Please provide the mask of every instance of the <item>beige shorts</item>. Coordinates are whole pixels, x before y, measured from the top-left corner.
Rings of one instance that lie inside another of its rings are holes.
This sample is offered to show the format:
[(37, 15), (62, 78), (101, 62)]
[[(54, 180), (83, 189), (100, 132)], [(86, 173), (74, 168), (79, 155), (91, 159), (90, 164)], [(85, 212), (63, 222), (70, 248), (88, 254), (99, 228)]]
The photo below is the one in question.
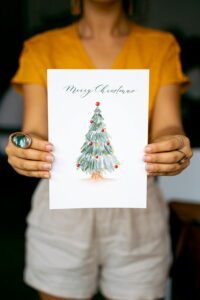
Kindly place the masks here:
[(48, 180), (41, 180), (33, 196), (32, 203), (32, 209), (27, 218), (28, 226), (26, 233), (26, 265), (24, 275), (25, 282), (36, 289), (55, 296), (66, 298), (84, 299), (92, 297), (98, 289), (106, 298), (124, 300), (150, 300), (163, 297), (165, 290), (166, 282), (170, 260), (170, 246), (168, 230), (168, 212), (159, 190), (152, 178), (148, 178), (148, 209), (124, 209), (120, 208), (100, 209), (48, 210)]

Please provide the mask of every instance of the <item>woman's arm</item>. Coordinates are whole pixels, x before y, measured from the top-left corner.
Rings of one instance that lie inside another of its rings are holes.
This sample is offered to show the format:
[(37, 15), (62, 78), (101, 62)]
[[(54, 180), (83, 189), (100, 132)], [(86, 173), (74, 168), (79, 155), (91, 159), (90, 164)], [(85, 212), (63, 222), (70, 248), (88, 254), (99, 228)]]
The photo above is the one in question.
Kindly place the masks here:
[(47, 110), (47, 92), (45, 88), (41, 85), (37, 85), (31, 84), (33, 85), (24, 85), (23, 87), (24, 101), (24, 111), (23, 128), (23, 132), (27, 132), (34, 135), (39, 136), (47, 141), (48, 137), (48, 133)]
[(23, 85), (24, 99), (24, 114), (23, 127), (22, 131), (30, 135), (32, 139), (32, 143), (30, 148), (26, 149), (19, 148), (13, 145), (10, 137), (6, 148), (6, 152), (8, 156), (8, 161), (10, 164), (19, 174), (27, 176), (45, 178), (50, 178), (50, 173), (51, 165), (53, 160), (53, 156), (51, 152), (53, 148), (52, 144), (48, 142), (47, 111), (47, 98), (46, 91), (45, 87), (38, 85)]
[[(162, 175), (174, 175), (178, 174), (186, 168), (189, 164), (189, 160), (192, 156), (192, 152), (189, 139), (185, 136), (184, 131), (182, 126), (180, 108), (180, 92), (179, 85), (173, 84), (175, 85), (170, 85), (161, 87), (158, 93), (150, 127), (150, 144), (145, 148), (145, 152), (144, 161), (147, 163), (146, 168), (149, 175), (157, 176)], [(182, 163), (179, 162), (184, 156), (185, 154), (188, 158)]]

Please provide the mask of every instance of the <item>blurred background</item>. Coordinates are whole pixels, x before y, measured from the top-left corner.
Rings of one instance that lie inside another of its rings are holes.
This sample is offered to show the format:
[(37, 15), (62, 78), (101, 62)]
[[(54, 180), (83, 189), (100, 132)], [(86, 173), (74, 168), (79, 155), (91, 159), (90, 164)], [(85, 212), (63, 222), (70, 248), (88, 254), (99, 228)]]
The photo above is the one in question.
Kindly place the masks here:
[[(135, 5), (135, 18), (139, 23), (156, 28), (170, 31), (174, 33), (182, 49), (181, 58), (185, 73), (189, 75), (192, 85), (188, 91), (182, 98), (182, 114), (185, 131), (190, 138), (194, 153), (191, 165), (185, 173), (172, 178), (163, 177), (158, 180), (162, 189), (170, 209), (170, 226), (174, 258), (169, 276), (168, 287), (166, 294), (166, 300), (200, 300), (200, 170), (200, 56), (200, 0), (148, 0), (136, 0)], [(22, 46), (23, 41), (34, 34), (48, 29), (68, 25), (74, 20), (70, 14), (70, 1), (64, 0), (2, 0), (0, 14), (1, 45), (0, 51), (0, 183), (1, 216), (0, 221), (0, 231), (1, 235), (0, 246), (0, 267), (1, 299), (14, 299), (38, 300), (37, 294), (31, 289), (23, 284), (22, 278), (24, 262), (24, 233), (26, 225), (26, 216), (30, 208), (30, 201), (31, 195), (37, 183), (37, 179), (26, 178), (16, 174), (8, 165), (4, 149), (7, 141), (8, 136), (11, 132), (20, 130), (22, 122), (23, 108), (22, 97), (15, 92), (10, 85), (10, 80), (18, 67), (18, 59)], [(101, 299), (101, 295), (97, 295), (97, 299)]]

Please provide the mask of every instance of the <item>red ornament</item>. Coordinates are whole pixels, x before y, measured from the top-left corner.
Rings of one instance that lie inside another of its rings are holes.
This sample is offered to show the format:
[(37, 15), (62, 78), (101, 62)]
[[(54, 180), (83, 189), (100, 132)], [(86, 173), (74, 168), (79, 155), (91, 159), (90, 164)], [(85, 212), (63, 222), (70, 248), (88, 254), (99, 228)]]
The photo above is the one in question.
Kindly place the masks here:
[(108, 140), (106, 144), (109, 145), (110, 145), (110, 142)]
[(80, 163), (76, 163), (78, 164), (75, 166), (80, 167)]
[(89, 145), (92, 146), (93, 144), (93, 142), (90, 142)]
[(105, 129), (102, 129), (101, 132), (105, 132)]
[(114, 167), (115, 168), (117, 169), (118, 167), (117, 163)]
[(97, 107), (100, 106), (100, 102), (96, 102), (96, 105)]
[(93, 123), (95, 122), (92, 120), (90, 120), (91, 125)]
[(97, 155), (94, 157), (97, 159), (100, 157)]

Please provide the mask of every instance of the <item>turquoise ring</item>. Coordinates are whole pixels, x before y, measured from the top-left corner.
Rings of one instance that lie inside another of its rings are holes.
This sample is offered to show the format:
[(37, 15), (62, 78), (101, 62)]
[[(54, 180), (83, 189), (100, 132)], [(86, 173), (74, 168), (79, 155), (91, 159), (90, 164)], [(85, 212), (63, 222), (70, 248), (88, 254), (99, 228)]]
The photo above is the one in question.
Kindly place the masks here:
[(32, 143), (32, 141), (31, 137), (27, 134), (25, 134), (21, 132), (17, 132), (13, 134), (12, 134), (11, 138), (11, 142), (17, 147), (25, 149), (30, 148), (30, 147)]

